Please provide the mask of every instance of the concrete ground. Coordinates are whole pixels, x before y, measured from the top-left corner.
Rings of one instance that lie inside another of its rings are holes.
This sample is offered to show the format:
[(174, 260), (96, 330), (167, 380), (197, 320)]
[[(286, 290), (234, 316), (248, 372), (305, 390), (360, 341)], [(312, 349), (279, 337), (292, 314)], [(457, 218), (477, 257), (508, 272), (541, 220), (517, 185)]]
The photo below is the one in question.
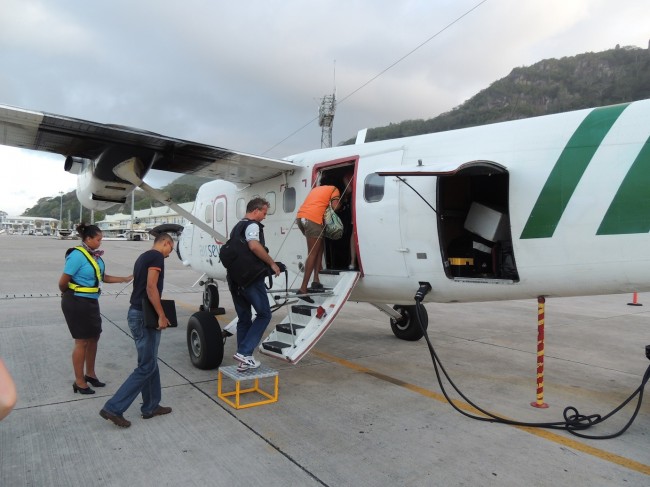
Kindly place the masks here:
[[(193, 369), (187, 353), (185, 323), (201, 302), (201, 288), (191, 287), (200, 275), (183, 267), (174, 255), (167, 260), (165, 297), (176, 300), (181, 327), (164, 331), (159, 356), (163, 388), (163, 404), (173, 408), (172, 414), (143, 421), (139, 414), (139, 398), (124, 415), (134, 423), (127, 429), (117, 428), (97, 413), (135, 366), (136, 354), (126, 321), (129, 294), (116, 296), (122, 285), (107, 285), (100, 302), (104, 321), (97, 362), (97, 375), (108, 384), (93, 395), (73, 394), (70, 355), (73, 343), (60, 310), (57, 284), (63, 265), (65, 249), (76, 243), (41, 237), (0, 235), (0, 353), (17, 383), (19, 399), (16, 409), (0, 424), (0, 486), (173, 486), (177, 485), (352, 486), (548, 486), (650, 486), (650, 405), (643, 403), (633, 424), (621, 437), (604, 440), (581, 439), (563, 431), (510, 426), (471, 419), (454, 410), (442, 396), (425, 341), (405, 342), (394, 338), (385, 315), (364, 303), (348, 303), (331, 329), (308, 356), (295, 367), (261, 355), (264, 364), (279, 370), (280, 396), (277, 403), (236, 411), (217, 397), (217, 372)], [(572, 405), (582, 414), (608, 414), (637, 388), (648, 365), (644, 347), (650, 343), (650, 295), (638, 295), (639, 307), (629, 306), (631, 294), (547, 300), (544, 390), (546, 409), (532, 408), (536, 396), (537, 304), (535, 300), (494, 303), (427, 305), (430, 338), (447, 372), (468, 400), (450, 393), (462, 410), (469, 413), (468, 399), (497, 415), (525, 422), (561, 422), (564, 408)], [(108, 274), (129, 275), (136, 256), (150, 247), (150, 242), (103, 242)], [(635, 402), (604, 423), (583, 433), (593, 435), (611, 434), (623, 427), (633, 412)], [(228, 314), (218, 318), (223, 325), (235, 316), (227, 291), (221, 297)], [(231, 365), (235, 343), (228, 339), (224, 365)]]

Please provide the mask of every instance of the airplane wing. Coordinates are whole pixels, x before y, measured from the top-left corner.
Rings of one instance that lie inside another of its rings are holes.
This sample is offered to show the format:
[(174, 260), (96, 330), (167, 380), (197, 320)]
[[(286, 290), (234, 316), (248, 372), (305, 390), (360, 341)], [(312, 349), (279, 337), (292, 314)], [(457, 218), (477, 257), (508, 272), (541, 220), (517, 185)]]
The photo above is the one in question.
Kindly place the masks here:
[(252, 155), (212, 146), (164, 136), (155, 133), (123, 126), (98, 123), (41, 112), (32, 111), (0, 104), (0, 144), (60, 154), (64, 156), (90, 160), (111, 159), (109, 167), (131, 157), (141, 158), (147, 170), (152, 169), (190, 174), (213, 179), (221, 179), (237, 183), (251, 184), (271, 178), (282, 172), (294, 169), (295, 165), (287, 161)]

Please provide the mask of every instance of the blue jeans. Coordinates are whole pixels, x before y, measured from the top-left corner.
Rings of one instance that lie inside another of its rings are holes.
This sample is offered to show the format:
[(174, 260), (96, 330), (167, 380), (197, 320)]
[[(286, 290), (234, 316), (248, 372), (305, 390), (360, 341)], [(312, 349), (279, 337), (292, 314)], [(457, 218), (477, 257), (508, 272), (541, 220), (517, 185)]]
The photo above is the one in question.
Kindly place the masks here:
[[(238, 353), (247, 356), (252, 355), (255, 348), (260, 342), (263, 334), (271, 319), (271, 313), (270, 306), (263, 277), (255, 281), (244, 289), (232, 286), (231, 292), (236, 312), (238, 316), (237, 331), (237, 335)], [(252, 317), (251, 307), (255, 310), (256, 316), (253, 321)]]
[(121, 415), (127, 410), (141, 392), (143, 403), (141, 409), (142, 414), (150, 414), (159, 406), (161, 399), (161, 387), (157, 356), (161, 335), (161, 331), (144, 327), (143, 312), (130, 307), (126, 319), (133, 336), (138, 356), (138, 363), (137, 367), (126, 380), (111, 399), (105, 405), (103, 409), (113, 414)]

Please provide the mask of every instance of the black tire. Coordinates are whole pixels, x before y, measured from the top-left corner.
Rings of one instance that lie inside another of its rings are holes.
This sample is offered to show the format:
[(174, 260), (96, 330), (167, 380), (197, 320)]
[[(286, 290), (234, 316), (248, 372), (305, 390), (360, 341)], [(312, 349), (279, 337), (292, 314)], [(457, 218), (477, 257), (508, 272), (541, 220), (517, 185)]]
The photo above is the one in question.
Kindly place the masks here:
[(209, 312), (215, 310), (219, 307), (219, 293), (217, 285), (213, 283), (206, 283), (203, 294), (203, 310)]
[(217, 320), (213, 314), (204, 311), (200, 311), (193, 314), (188, 321), (187, 332), (187, 344), (191, 362), (197, 368), (204, 370), (210, 370), (216, 368), (222, 363), (224, 351), (224, 345), (221, 333), (221, 329)]
[[(422, 329), (418, 323), (418, 318), (416, 306), (406, 306), (394, 305), (393, 309), (399, 311), (403, 318), (397, 319), (391, 318), (390, 321), (391, 328), (395, 336), (400, 339), (408, 341), (416, 341), (422, 338), (424, 336)], [(422, 319), (424, 320), (423, 326), (424, 330), (428, 328), (428, 314), (423, 305), (421, 308)]]

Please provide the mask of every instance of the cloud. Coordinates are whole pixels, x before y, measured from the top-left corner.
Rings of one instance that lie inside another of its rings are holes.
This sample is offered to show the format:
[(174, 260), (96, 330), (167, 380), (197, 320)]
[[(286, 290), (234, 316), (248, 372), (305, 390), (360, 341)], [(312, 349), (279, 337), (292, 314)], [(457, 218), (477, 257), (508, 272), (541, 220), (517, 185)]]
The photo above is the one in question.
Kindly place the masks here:
[(45, 197), (58, 197), (60, 191), (66, 193), (76, 188), (76, 176), (69, 174), (63, 170), (64, 159), (59, 156), (44, 154), (38, 154), (10, 147), (0, 146), (0, 167), (2, 167), (2, 176), (0, 186), (0, 210), (4, 211), (13, 216), (21, 215), (25, 209), (34, 206), (39, 199)]
[(638, 0), (617, 3), (604, 0), (525, 2), (518, 0), (488, 0), (469, 13), (481, 0), (402, 0), (372, 0), (207, 2), (192, 0), (182, 2), (138, 1), (86, 2), (81, 9), (77, 1), (4, 0), (0, 24), (0, 103), (95, 121), (127, 125), (167, 135), (253, 153), (263, 153), (309, 122), (313, 122), (265, 155), (278, 157), (318, 148), (321, 133), (316, 120), (320, 98), (335, 89), (339, 101), (333, 129), (334, 143), (353, 137), (359, 129), (415, 118), (431, 118), (456, 106), (518, 66), (530, 65), (545, 58), (567, 56), (625, 45), (647, 46), (646, 19), (650, 17), (650, 2)]

